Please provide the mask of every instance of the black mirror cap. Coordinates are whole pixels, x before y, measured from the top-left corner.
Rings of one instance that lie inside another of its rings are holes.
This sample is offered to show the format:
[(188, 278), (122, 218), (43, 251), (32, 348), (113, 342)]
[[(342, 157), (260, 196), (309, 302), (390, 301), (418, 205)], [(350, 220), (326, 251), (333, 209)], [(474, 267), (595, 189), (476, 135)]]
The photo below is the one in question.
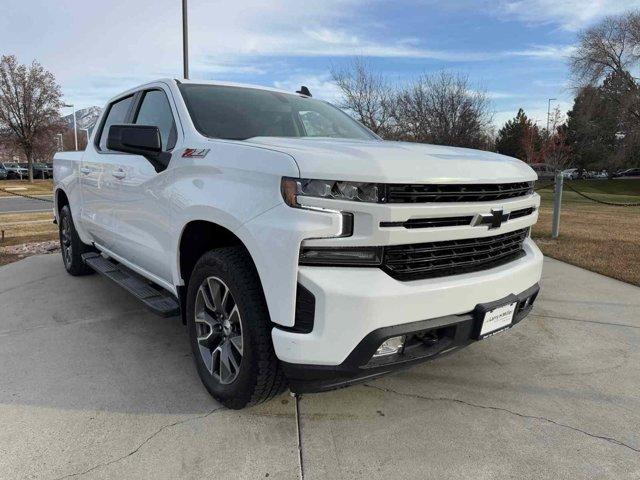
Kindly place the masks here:
[(153, 166), (157, 173), (166, 169), (171, 159), (171, 153), (162, 151), (162, 143), (160, 131), (157, 126), (152, 126), (128, 124), (122, 125), (114, 125), (110, 126), (107, 140), (107, 149), (115, 151), (144, 156)]
[(127, 124), (129, 125), (114, 125), (110, 126), (107, 140), (107, 148), (111, 150), (140, 155), (147, 157), (157, 157), (162, 151), (161, 135), (158, 127), (152, 126)]

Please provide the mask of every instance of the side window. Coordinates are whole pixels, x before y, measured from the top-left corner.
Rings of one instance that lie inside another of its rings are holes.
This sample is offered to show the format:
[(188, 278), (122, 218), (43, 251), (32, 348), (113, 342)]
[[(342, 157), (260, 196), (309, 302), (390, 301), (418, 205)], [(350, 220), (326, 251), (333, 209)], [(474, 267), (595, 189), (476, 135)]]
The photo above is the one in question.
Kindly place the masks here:
[(110, 105), (107, 116), (102, 128), (99, 145), (99, 150), (107, 150), (107, 140), (109, 129), (111, 125), (124, 123), (133, 98), (133, 96), (129, 96)]
[(173, 148), (176, 143), (176, 127), (170, 105), (165, 93), (160, 90), (150, 90), (145, 93), (134, 123), (137, 124), (155, 126), (159, 128), (163, 147), (165, 151)]
[(308, 136), (313, 137), (331, 137), (336, 136), (337, 133), (333, 127), (333, 124), (316, 111), (300, 111), (299, 113), (300, 119)]

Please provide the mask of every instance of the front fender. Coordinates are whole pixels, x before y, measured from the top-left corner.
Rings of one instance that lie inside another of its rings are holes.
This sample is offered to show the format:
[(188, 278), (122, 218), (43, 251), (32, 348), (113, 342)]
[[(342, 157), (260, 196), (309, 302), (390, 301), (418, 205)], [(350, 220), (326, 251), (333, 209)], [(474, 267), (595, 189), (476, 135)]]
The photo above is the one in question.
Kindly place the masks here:
[(234, 232), (243, 242), (251, 255), (259, 275), (272, 321), (283, 326), (295, 326), (295, 310), (298, 275), (299, 249), (303, 239), (328, 237), (340, 235), (342, 228), (342, 215), (336, 212), (324, 212), (292, 208), (282, 203), (244, 224)]

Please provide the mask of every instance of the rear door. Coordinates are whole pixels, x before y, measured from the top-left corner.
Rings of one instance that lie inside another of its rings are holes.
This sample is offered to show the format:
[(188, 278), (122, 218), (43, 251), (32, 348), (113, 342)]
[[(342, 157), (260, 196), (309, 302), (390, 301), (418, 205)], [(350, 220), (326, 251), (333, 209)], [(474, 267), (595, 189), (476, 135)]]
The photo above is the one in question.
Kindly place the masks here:
[[(151, 273), (155, 280), (171, 281), (171, 267), (174, 257), (168, 254), (172, 244), (171, 221), (171, 208), (168, 189), (171, 176), (170, 168), (158, 173), (146, 158), (136, 155), (118, 155), (115, 172), (118, 176), (116, 182), (119, 201), (115, 203), (114, 212), (117, 238), (112, 250), (146, 272)], [(164, 151), (172, 151), (178, 142), (178, 133), (173, 106), (169, 100), (168, 92), (160, 86), (140, 91), (136, 96), (136, 103), (130, 123), (142, 125), (155, 126), (159, 128)]]
[(134, 95), (128, 95), (109, 104), (93, 143), (88, 145), (82, 159), (80, 167), (80, 179), (82, 202), (81, 219), (83, 227), (96, 243), (109, 249), (113, 246), (115, 235), (115, 219), (113, 213), (113, 207), (119, 200), (116, 190), (114, 172), (121, 153), (107, 150), (107, 138), (110, 126), (116, 124), (124, 124), (130, 118), (134, 104)]

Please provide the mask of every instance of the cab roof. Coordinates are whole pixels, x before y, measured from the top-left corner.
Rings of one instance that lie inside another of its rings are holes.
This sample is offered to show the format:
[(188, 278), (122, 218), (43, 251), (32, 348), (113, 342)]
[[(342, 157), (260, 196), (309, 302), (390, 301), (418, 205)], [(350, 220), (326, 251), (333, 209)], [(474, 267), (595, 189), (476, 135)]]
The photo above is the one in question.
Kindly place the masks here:
[(216, 86), (226, 86), (251, 89), (255, 89), (293, 95), (300, 95), (295, 92), (269, 87), (259, 85), (209, 80), (201, 80), (174, 78), (161, 78), (131, 88), (109, 99), (108, 103), (111, 103), (123, 97), (140, 90), (151, 87), (159, 83), (170, 84), (174, 85), (179, 84), (209, 85)]

